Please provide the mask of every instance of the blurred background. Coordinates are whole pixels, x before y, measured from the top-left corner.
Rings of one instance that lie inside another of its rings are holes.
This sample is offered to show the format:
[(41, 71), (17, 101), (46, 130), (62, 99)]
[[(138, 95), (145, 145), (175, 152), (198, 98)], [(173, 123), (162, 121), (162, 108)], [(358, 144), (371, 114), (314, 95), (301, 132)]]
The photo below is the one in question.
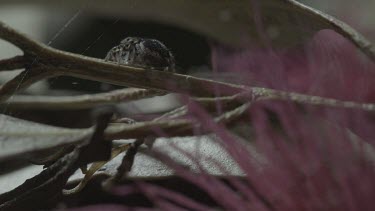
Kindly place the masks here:
[[(49, 7), (38, 6), (38, 4), (30, 4), (28, 0), (26, 3), (0, 3), (0, 20), (33, 38), (58, 49), (97, 58), (104, 58), (109, 50), (116, 45), (123, 39), (129, 36), (136, 36), (157, 39), (164, 43), (173, 53), (177, 62), (177, 68), (182, 74), (191, 69), (208, 70), (210, 61), (209, 48), (207, 41), (203, 36), (177, 27), (153, 21), (140, 20), (134, 21), (120, 17), (97, 13), (83, 7), (78, 8), (64, 7), (63, 3), (57, 3)], [(73, 95), (108, 91), (117, 87), (87, 80), (63, 76), (39, 82), (26, 90), (22, 94), (57, 95)], [(54, 111), (21, 111), (9, 108), (1, 110), (13, 116), (58, 126), (75, 127), (87, 127), (91, 125), (91, 121), (88, 117), (88, 110), (58, 112)], [(178, 104), (174, 96), (169, 95), (162, 97), (138, 101), (117, 106), (125, 116), (140, 113), (151, 113), (164, 111)], [(10, 44), (0, 40), (0, 59), (14, 56), (23, 53)], [(0, 83), (4, 83), (21, 71), (0, 72)], [(72, 124), (71, 117), (81, 119)]]
[[(74, 3), (74, 1), (32, 1), (0, 1), (0, 20), (33, 38), (58, 49), (97, 58), (104, 58), (109, 49), (116, 45), (124, 38), (128, 36), (138, 36), (157, 39), (163, 42), (174, 53), (180, 73), (187, 74), (197, 74), (202, 77), (211, 70), (211, 57), (210, 46), (213, 40), (195, 31), (180, 27), (168, 20), (156, 20), (146, 16), (142, 18), (133, 18), (110, 13), (105, 9), (101, 9), (101, 4), (108, 7), (107, 2), (101, 2), (96, 5), (84, 3)], [(323, 1), (301, 0), (301, 2), (323, 11), (348, 23), (358, 30), (375, 43), (375, 31), (372, 24), (375, 18), (372, 8), (375, 8), (375, 2), (371, 0), (359, 0), (354, 3), (348, 0), (327, 0)], [(96, 93), (115, 88), (114, 86), (107, 86), (97, 82), (69, 77), (58, 77), (37, 83), (24, 92), (24, 94), (55, 95), (73, 95), (85, 93)], [(70, 116), (65, 113), (42, 111), (16, 111), (8, 108), (1, 111), (12, 115), (45, 123), (62, 126), (77, 127), (87, 127), (92, 123), (87, 118), (83, 118), (75, 124), (71, 123)], [(145, 102), (120, 105), (125, 115), (129, 115), (144, 112), (154, 113), (167, 110), (177, 104), (175, 97), (168, 96), (162, 100), (158, 99)], [(0, 40), (0, 59), (10, 57), (21, 53), (21, 51), (8, 43)], [(0, 84), (15, 76), (16, 72), (0, 72)], [(69, 111), (73, 117), (77, 115), (87, 117), (88, 110), (82, 111)], [(232, 18), (230, 13), (224, 11), (219, 18), (225, 20)], [(130, 8), (137, 6), (138, 1), (128, 1)], [(40, 117), (47, 115), (47, 119)], [(148, 107), (144, 105), (153, 105)]]
[[(0, 6), (0, 20), (25, 33), (31, 37), (59, 49), (98, 58), (104, 58), (108, 50), (119, 43), (122, 39), (128, 36), (138, 36), (158, 39), (167, 45), (174, 53), (177, 61), (177, 65), (182, 73), (186, 73), (190, 70), (205, 70), (210, 69), (210, 55), (209, 44), (204, 36), (188, 30), (159, 22), (161, 21), (139, 20), (135, 21), (107, 13), (102, 13), (81, 7), (76, 8), (66, 5), (62, 2), (56, 1), (53, 7), (43, 7), (41, 3), (34, 4), (29, 1), (1, 1)], [(358, 30), (371, 40), (375, 41), (375, 30), (372, 23), (375, 18), (372, 10), (375, 6), (375, 1), (369, 0), (359, 0), (354, 3), (348, 0), (329, 0), (323, 1), (301, 0), (299, 1), (330, 14), (348, 23)], [(46, 88), (74, 90), (80, 92), (101, 92), (101, 86), (96, 82), (73, 79), (69, 77), (60, 77), (34, 86), (27, 91), (41, 93), (46, 92)], [(18, 49), (0, 40), (0, 59), (16, 55), (21, 53)], [(9, 78), (8, 73), (1, 73), (0, 81), (4, 81)]]
[[(4, 0), (0, 2), (0, 20), (33, 38), (58, 49), (97, 58), (104, 58), (109, 49), (116, 45), (124, 38), (128, 36), (138, 36), (157, 39), (163, 42), (174, 53), (177, 63), (177, 67), (182, 73), (193, 74), (202, 74), (211, 70), (211, 53), (210, 46), (213, 41), (205, 36), (195, 31), (173, 25), (168, 21), (154, 20), (150, 18), (138, 19), (128, 18), (100, 9), (101, 3), (96, 2), (90, 4), (99, 4), (94, 7), (87, 8), (83, 5), (75, 4), (70, 1), (50, 1), (51, 7), (43, 6), (43, 0), (36, 1)], [(358, 0), (354, 2), (349, 0), (299, 0), (303, 3), (323, 11), (349, 24), (366, 36), (371, 41), (375, 43), (375, 31), (374, 27), (375, 17), (373, 10), (375, 6), (375, 0)], [(60, 111), (32, 110), (14, 110), (9, 107), (1, 107), (0, 113), (6, 113), (18, 117), (57, 126), (74, 127), (87, 127), (92, 125), (90, 118), (90, 110)], [(68, 77), (59, 77), (37, 83), (21, 94), (50, 95), (72, 95), (102, 92), (104, 85), (97, 82)], [(171, 94), (162, 98), (155, 98), (133, 103), (126, 103), (118, 106), (124, 116), (128, 116), (146, 112), (150, 113), (164, 111), (178, 104), (176, 97)], [(8, 58), (22, 53), (20, 50), (10, 44), (0, 40), (0, 59)], [(14, 71), (8, 72), (2, 71), (0, 75), (0, 83), (4, 83), (18, 73)], [(5, 180), (0, 186), (5, 189), (11, 189), (17, 185)], [(21, 181), (28, 178), (28, 174), (23, 178), (15, 174), (7, 178), (16, 178)], [(223, 20), (231, 19), (230, 14), (225, 12), (220, 15)], [(136, 5), (138, 1), (131, 1), (130, 8)], [(33, 173), (37, 173), (41, 169), (38, 169)], [(101, 2), (106, 5), (106, 1)]]
[(322, 0), (318, 1), (310, 0), (298, 0), (300, 2), (325, 12), (347, 23), (353, 27), (358, 30), (374, 43), (375, 41), (375, 30), (374, 28), (375, 14), (372, 12), (375, 7), (375, 1), (371, 0), (360, 0), (356, 1), (346, 0)]
[[(92, 57), (100, 58), (104, 58), (109, 49), (118, 44), (123, 39), (129, 36), (136, 36), (157, 39), (161, 41), (172, 50), (176, 58), (179, 69), (184, 73), (193, 67), (207, 67), (209, 63), (209, 50), (208, 45), (204, 37), (187, 30), (171, 26), (149, 21), (130, 21), (120, 17), (96, 14), (84, 9), (71, 10), (66, 8), (61, 8), (61, 10), (50, 9), (31, 5), (14, 5), (10, 4), (2, 6), (0, 2), (0, 19), (9, 25), (29, 35), (30, 37), (48, 44), (53, 47), (67, 51)], [(97, 82), (86, 81), (64, 77), (59, 77), (48, 82), (48, 86), (52, 89), (67, 89), (88, 92), (96, 92), (101, 91)], [(0, 58), (4, 58), (21, 53), (19, 50), (15, 49), (1, 41), (0, 52)]]

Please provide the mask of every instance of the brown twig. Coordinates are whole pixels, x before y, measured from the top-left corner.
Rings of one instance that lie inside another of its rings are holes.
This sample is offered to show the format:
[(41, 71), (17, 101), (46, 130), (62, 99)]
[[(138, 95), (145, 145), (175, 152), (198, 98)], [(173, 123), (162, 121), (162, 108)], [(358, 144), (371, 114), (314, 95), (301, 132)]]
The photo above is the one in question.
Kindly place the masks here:
[(364, 36), (349, 25), (342, 21), (320, 11), (312, 8), (303, 4), (298, 1), (294, 0), (287, 0), (290, 8), (294, 8), (297, 10), (318, 20), (320, 19), (321, 23), (327, 26), (326, 28), (332, 29), (346, 38), (375, 63), (375, 48), (370, 41), (365, 38)]
[[(91, 58), (54, 49), (30, 39), (0, 22), (0, 38), (9, 41), (22, 49), (30, 59), (30, 55), (35, 57), (32, 64), (31, 73), (24, 72), (0, 88), (0, 102), (4, 101), (21, 88), (25, 88), (35, 82), (44, 78), (59, 75), (65, 75), (105, 82), (120, 85), (161, 90), (186, 94), (198, 97), (220, 97), (215, 95), (213, 89), (219, 89), (223, 91), (223, 96), (232, 97), (237, 94), (242, 93), (248, 93), (260, 99), (275, 99), (288, 100), (303, 103), (333, 106), (338, 106), (368, 110), (375, 110), (374, 104), (365, 104), (353, 102), (348, 102), (325, 98), (317, 97), (262, 88), (253, 88), (210, 80), (172, 73), (120, 65), (106, 62), (102, 60)], [(13, 61), (12, 66), (22, 66), (24, 61), (20, 58), (19, 63)], [(44, 70), (48, 69), (50, 71), (38, 71), (41, 66)], [(0, 69), (4, 69), (5, 63), (3, 68), (0, 64)]]
[(166, 113), (152, 120), (153, 121), (158, 121), (171, 119), (175, 119), (182, 116), (187, 114), (188, 110), (187, 106), (181, 106)]
[(375, 111), (375, 104), (369, 103), (363, 103), (351, 101), (344, 101), (331, 98), (327, 98), (316, 96), (301, 94), (292, 92), (288, 92), (270, 89), (264, 88), (259, 88), (255, 87), (257, 88), (252, 88), (252, 94), (257, 101), (264, 100), (284, 100), (293, 102), (298, 103), (310, 105), (324, 106), (340, 108), (354, 109), (358, 109), (366, 111)]
[(29, 63), (30, 65), (31, 60), (24, 56), (17, 56), (7, 59), (0, 60), (0, 71), (7, 71), (12, 70), (25, 68)]
[(55, 76), (56, 74), (44, 68), (33, 68), (35, 69), (25, 70), (19, 74), (17, 76), (0, 87), (0, 102), (4, 102), (5, 101), (18, 91), (24, 90), (24, 89), (28, 87), (32, 84), (38, 81), (46, 78)]
[(156, 90), (151, 90), (132, 88), (123, 88), (125, 89), (115, 90), (110, 92), (95, 94), (89, 94), (73, 96), (37, 96), (17, 95), (13, 97), (3, 104), (10, 107), (17, 109), (34, 109), (55, 110), (78, 109), (92, 108), (96, 106), (105, 105), (141, 99), (148, 97), (152, 97), (159, 94)]
[[(231, 95), (243, 91), (247, 87), (225, 83), (202, 79), (189, 76), (154, 70), (145, 69), (105, 62), (103, 60), (87, 57), (80, 55), (57, 50), (32, 40), (13, 29), (0, 22), (0, 38), (8, 41), (19, 47), (24, 51), (25, 55), (30, 55), (35, 57), (33, 61), (32, 67), (37, 66), (43, 66), (54, 71), (57, 75), (64, 75), (104, 82), (119, 85), (143, 88), (155, 89), (173, 92), (188, 93), (193, 96), (198, 96), (211, 97), (215, 96), (212, 90), (215, 89), (225, 90), (224, 94)], [(3, 93), (9, 95), (14, 93)], [(0, 67), (1, 70), (5, 67)]]
[[(18, 109), (36, 109), (34, 108), (49, 110), (74, 109), (91, 108), (96, 106), (130, 101), (154, 96), (158, 94), (157, 91), (133, 88), (124, 88), (126, 89), (117, 90), (106, 93), (81, 95), (75, 96), (19, 96), (14, 96), (5, 103), (2, 104)], [(265, 88), (251, 87), (249, 91), (230, 96), (211, 98), (191, 98), (207, 109), (212, 110), (218, 104), (226, 108), (232, 108), (240, 105), (247, 101), (276, 100), (282, 100), (311, 105), (364, 110), (367, 111), (375, 111), (375, 104), (369, 103), (363, 103), (351, 101), (345, 101), (322, 97), (282, 91)], [(187, 111), (187, 107), (183, 106), (162, 115), (154, 120), (155, 121), (173, 118), (184, 115)]]
[[(1, 104), (17, 109), (37, 109), (54, 110), (77, 109), (91, 108), (97, 106), (131, 101), (160, 95), (158, 91), (134, 88), (126, 88), (104, 93), (79, 95), (73, 96), (42, 96), (16, 95), (7, 101)], [(212, 108), (219, 103), (225, 107), (238, 106), (241, 102), (239, 96), (243, 96), (238, 94), (237, 95), (224, 97), (210, 98), (191, 98), (206, 108)]]
[[(200, 123), (195, 121), (183, 119), (169, 119), (165, 120), (142, 122), (130, 125), (128, 124), (114, 124), (107, 128), (105, 135), (106, 139), (114, 140), (117, 139), (140, 139), (145, 138), (156, 135), (159, 137), (161, 135), (156, 133), (155, 128), (162, 131), (167, 131), (166, 135), (170, 137), (177, 136), (189, 136), (194, 135), (194, 127), (199, 127)], [(249, 108), (250, 102), (228, 111), (227, 111), (215, 118), (215, 122), (219, 124), (229, 124), (235, 119), (240, 117), (246, 113), (245, 111)], [(205, 132), (211, 132), (209, 131), (202, 131)]]

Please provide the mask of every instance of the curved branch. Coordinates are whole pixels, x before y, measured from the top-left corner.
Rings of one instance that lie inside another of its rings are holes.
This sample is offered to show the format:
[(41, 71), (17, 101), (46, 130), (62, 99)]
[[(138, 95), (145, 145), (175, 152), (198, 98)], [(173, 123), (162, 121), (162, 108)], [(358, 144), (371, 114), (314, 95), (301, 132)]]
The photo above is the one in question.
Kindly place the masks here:
[(35, 54), (33, 55), (39, 54), (43, 54), (43, 51), (47, 48), (49, 48), (47, 46), (43, 44), (33, 40), (29, 38), (25, 35), (17, 31), (0, 21), (0, 38), (9, 42), (20, 48), (24, 52), (25, 56), (27, 54)]
[(51, 72), (44, 68), (40, 67), (38, 68), (31, 69), (29, 70), (25, 70), (19, 74), (11, 80), (1, 86), (0, 87), (0, 102), (4, 102), (5, 101), (17, 92), (25, 89), (31, 85), (32, 84), (38, 81), (46, 78), (55, 76), (55, 73)]
[(173, 92), (186, 93), (196, 96), (213, 97), (214, 95), (213, 88), (222, 90), (231, 95), (239, 92), (244, 91), (244, 87), (231, 84), (196, 78), (194, 77), (160, 71), (121, 65), (105, 62), (102, 60), (62, 51), (51, 48), (43, 44), (40, 44), (28, 38), (22, 34), (0, 22), (0, 37), (18, 46), (27, 53), (35, 55), (38, 59), (33, 62), (33, 65), (42, 65), (54, 70), (59, 74), (114, 84), (119, 85), (143, 88), (155, 89)]
[(322, 12), (305, 5), (295, 0), (287, 0), (290, 6), (290, 7), (294, 7), (298, 10), (307, 14), (311, 15), (311, 16), (321, 20), (324, 24), (328, 26), (327, 28), (332, 29), (346, 38), (374, 62), (375, 62), (375, 48), (370, 41), (366, 39), (363, 35), (347, 24), (342, 21)]
[[(183, 75), (160, 71), (121, 65), (105, 62), (102, 60), (57, 50), (36, 42), (30, 39), (0, 22), (0, 38), (7, 40), (27, 51), (37, 53), (37, 59), (33, 64), (37, 67), (42, 67), (51, 71), (39, 71), (43, 69), (36, 68), (29, 74), (25, 71), (15, 78), (0, 88), (0, 101), (4, 101), (17, 90), (25, 88), (35, 82), (47, 77), (52, 77), (56, 75), (65, 75), (120, 85), (161, 90), (186, 94), (191, 96), (208, 97), (221, 97), (214, 94), (219, 89), (224, 96), (232, 96), (241, 93), (245, 93), (250, 94), (251, 101), (255, 97), (259, 99), (275, 99), (290, 100), (296, 102), (302, 103), (350, 108), (362, 109), (371, 111), (375, 110), (375, 106), (370, 104), (342, 101), (332, 99), (280, 91), (269, 89), (237, 85)], [(3, 69), (0, 64), (0, 69)]]

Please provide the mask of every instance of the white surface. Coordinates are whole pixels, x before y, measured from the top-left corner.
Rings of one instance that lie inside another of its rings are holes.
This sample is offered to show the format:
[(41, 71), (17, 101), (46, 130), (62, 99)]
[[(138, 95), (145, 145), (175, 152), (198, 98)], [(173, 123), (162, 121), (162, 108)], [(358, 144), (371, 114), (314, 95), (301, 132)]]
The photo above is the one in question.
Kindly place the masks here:
[[(45, 31), (45, 27), (47, 23), (46, 11), (38, 7), (27, 5), (22, 6), (2, 6), (0, 9), (0, 20), (15, 29), (27, 35), (33, 39), (40, 41), (44, 40)], [(0, 59), (10, 58), (17, 55), (23, 55), (22, 51), (13, 45), (0, 39)], [(27, 89), (27, 92), (32, 93), (39, 93), (47, 89), (47, 85), (45, 81), (41, 81), (34, 84)], [(21, 72), (21, 70), (15, 71), (0, 71), (0, 84), (4, 83), (15, 76)]]
[(34, 166), (29, 166), (10, 173), (4, 175), (0, 175), (0, 194), (6, 192), (15, 188), (20, 185), (28, 179), (38, 174), (43, 170), (42, 166), (38, 166), (32, 165)]
[[(218, 143), (208, 136), (202, 137), (192, 137), (182, 138), (164, 139), (166, 138), (157, 139), (153, 146), (154, 148), (163, 152), (170, 156), (176, 161), (194, 171), (198, 171), (197, 165), (187, 157), (173, 148), (172, 145), (176, 146), (186, 152), (199, 161), (205, 171), (210, 174), (217, 175), (221, 175), (225, 174), (219, 169), (223, 168), (232, 175), (243, 175), (240, 169), (237, 165), (223, 149)], [(174, 174), (172, 169), (169, 168), (160, 162), (141, 153), (138, 153), (135, 158), (133, 168), (129, 175), (131, 178), (139, 178), (150, 177), (152, 178), (170, 176)], [(0, 176), (0, 193), (8, 191), (23, 183), (27, 179), (33, 177), (43, 170), (41, 166), (30, 166), (8, 174)], [(99, 172), (113, 175), (120, 163), (124, 154), (124, 152), (106, 164)], [(75, 180), (84, 177), (80, 170), (79, 169), (69, 180)], [(208, 160), (205, 158), (209, 158), (217, 161), (220, 165), (220, 168)], [(147, 147), (142, 147), (141, 151), (144, 150), (148, 150)]]
[[(240, 176), (238, 175), (244, 175), (238, 166), (217, 142), (207, 136), (201, 137), (191, 137), (167, 139), (163, 138), (157, 139), (153, 146), (154, 149), (161, 151), (172, 158), (174, 160), (194, 171), (198, 171), (198, 166), (190, 159), (182, 153), (175, 149), (173, 146), (180, 148), (184, 152), (188, 153), (192, 157), (198, 160), (203, 169), (208, 173), (214, 175), (221, 175), (226, 174), (221, 171), (221, 167), (232, 175)], [(129, 174), (129, 177), (133, 178), (152, 177), (162, 177), (174, 175), (174, 171), (159, 161), (149, 157), (141, 153), (138, 153), (135, 158), (132, 170)], [(124, 152), (103, 166), (103, 167), (99, 172), (111, 175), (115, 174), (117, 167), (120, 165)], [(69, 180), (73, 180), (84, 177), (79, 169)], [(219, 167), (214, 164), (209, 160), (214, 160), (221, 165)], [(140, 151), (148, 150), (148, 147), (142, 147)]]

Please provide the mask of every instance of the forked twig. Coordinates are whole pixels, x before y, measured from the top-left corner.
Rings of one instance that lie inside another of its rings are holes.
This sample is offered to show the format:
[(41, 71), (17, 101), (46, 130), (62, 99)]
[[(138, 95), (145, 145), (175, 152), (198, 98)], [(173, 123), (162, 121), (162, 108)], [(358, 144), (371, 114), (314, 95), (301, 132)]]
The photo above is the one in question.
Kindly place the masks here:
[(16, 56), (8, 59), (0, 60), (0, 71), (7, 71), (12, 70), (25, 68), (27, 65), (31, 63), (30, 59), (28, 59), (24, 56)]
[[(3, 104), (18, 109), (33, 109), (35, 108), (49, 110), (74, 109), (92, 108), (96, 106), (130, 101), (158, 95), (158, 91), (134, 88), (126, 88), (105, 93), (80, 95), (76, 96), (28, 96), (18, 95), (13, 97)], [(309, 105), (326, 106), (339, 108), (358, 109), (368, 111), (375, 111), (375, 104), (369, 103), (363, 103), (352, 101), (346, 101), (323, 97), (297, 93), (281, 91), (272, 89), (255, 87), (250, 87), (248, 91), (230, 96), (205, 98), (192, 98), (192, 99), (208, 109), (214, 109), (218, 103), (224, 107), (235, 107), (240, 105), (247, 101), (279, 100), (283, 100), (298, 103)], [(180, 116), (186, 114), (186, 106), (170, 111), (155, 119), (155, 120), (167, 119), (172, 116)]]
[[(64, 75), (114, 84), (118, 85), (152, 89), (183, 93), (188, 93), (193, 96), (198, 96), (213, 97), (213, 88), (219, 88), (226, 91), (226, 94), (231, 95), (243, 91), (245, 87), (231, 84), (202, 79), (189, 76), (160, 71), (134, 67), (105, 62), (102, 60), (57, 50), (32, 40), (22, 34), (0, 22), (0, 38), (4, 39), (21, 48), (24, 52), (24, 58), (32, 58), (32, 67), (37, 67), (42, 66), (48, 69), (53, 70), (53, 74)], [(19, 63), (12, 63), (12, 66), (20, 67), (24, 65), (21, 58)], [(7, 64), (9, 68), (9, 63), (3, 60), (2, 62)], [(5, 64), (2, 68), (0, 65), (0, 69), (5, 69)], [(14, 93), (2, 93), (8, 95)], [(44, 77), (50, 77), (45, 74)]]
[(38, 81), (46, 78), (56, 76), (57, 74), (47, 69), (40, 67), (38, 68), (34, 68), (29, 70), (25, 70), (9, 81), (0, 87), (0, 102), (3, 102), (13, 95), (18, 91), (24, 90), (26, 88)]
[(344, 101), (335, 99), (309, 95), (301, 94), (292, 92), (288, 92), (270, 89), (264, 88), (252, 88), (252, 93), (256, 98), (257, 101), (262, 100), (285, 100), (293, 102), (300, 103), (308, 105), (314, 105), (334, 107), (339, 108), (358, 109), (366, 111), (375, 111), (375, 104), (369, 103), (363, 103), (351, 101)]
[[(331, 106), (340, 106), (348, 108), (352, 108), (368, 110), (374, 110), (375, 105), (341, 101), (333, 99), (317, 97), (262, 88), (242, 86), (189, 76), (154, 70), (150, 70), (105, 62), (102, 60), (91, 58), (54, 49), (45, 45), (32, 40), (22, 34), (0, 22), (0, 38), (8, 41), (19, 47), (24, 51), (25, 55), (6, 60), (0, 61), (0, 70), (16, 68), (24, 66), (31, 65), (30, 73), (24, 72), (0, 88), (0, 103), (6, 100), (12, 95), (21, 88), (25, 88), (37, 81), (49, 77), (53, 77), (57, 75), (65, 75), (105, 82), (120, 85), (161, 90), (180, 93), (198, 97), (222, 97), (214, 94), (214, 89), (218, 89), (223, 90), (224, 96), (227, 96), (229, 101), (234, 97), (238, 98), (241, 93), (250, 94), (251, 98), (254, 97), (259, 99), (272, 99), (289, 100), (301, 103), (326, 105)], [(100, 103), (107, 100), (93, 99)], [(26, 61), (33, 61), (32, 64), (25, 64)], [(37, 71), (32, 69), (41, 70), (40, 67), (46, 71)], [(115, 97), (107, 101), (113, 101)], [(211, 99), (212, 102), (217, 99)]]
[(98, 106), (130, 101), (135, 100), (142, 99), (148, 97), (152, 97), (159, 94), (154, 90), (141, 89), (135, 88), (123, 88), (125, 89), (116, 90), (104, 93), (94, 94), (88, 94), (73, 96), (39, 96), (17, 95), (13, 97), (6, 102), (2, 103), (8, 106), (18, 109), (33, 109), (56, 110), (79, 109), (92, 108)]

